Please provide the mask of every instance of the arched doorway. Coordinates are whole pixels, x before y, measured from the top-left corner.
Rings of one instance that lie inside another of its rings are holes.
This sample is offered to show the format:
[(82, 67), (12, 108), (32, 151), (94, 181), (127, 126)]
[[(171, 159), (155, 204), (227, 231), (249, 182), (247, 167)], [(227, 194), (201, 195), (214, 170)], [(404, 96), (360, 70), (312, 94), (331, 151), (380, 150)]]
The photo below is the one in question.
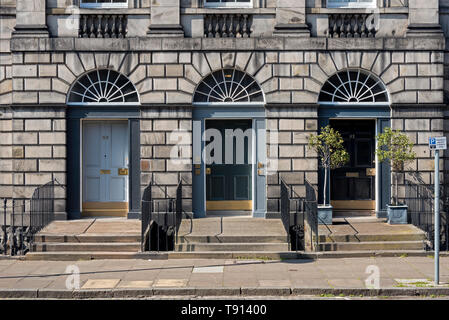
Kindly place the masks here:
[(256, 217), (264, 217), (266, 213), (266, 188), (265, 165), (266, 161), (265, 138), (265, 98), (261, 87), (253, 77), (246, 73), (237, 69), (222, 69), (209, 74), (198, 84), (193, 97), (193, 161), (194, 165), (193, 180), (193, 210), (196, 217), (203, 217), (207, 215), (228, 215), (232, 214), (249, 215)]
[(135, 87), (127, 77), (111, 69), (99, 69), (84, 73), (72, 86), (67, 97), (68, 139), (68, 211), (71, 218), (107, 216), (137, 217), (140, 206), (140, 175), (139, 162), (140, 158), (139, 125), (139, 110), (140, 100), (139, 95)]
[[(322, 87), (319, 97), (319, 118), (320, 128), (329, 124), (340, 132), (345, 142), (345, 146), (350, 155), (350, 161), (342, 168), (332, 170), (329, 179), (329, 196), (335, 212), (345, 216), (349, 214), (360, 215), (369, 215), (375, 212), (378, 217), (386, 216), (386, 205), (389, 201), (390, 187), (390, 170), (387, 163), (378, 163), (375, 155), (376, 141), (375, 137), (386, 127), (390, 127), (390, 101), (388, 92), (385, 85), (380, 78), (370, 72), (359, 69), (347, 69), (338, 72), (329, 78)], [(324, 178), (320, 173), (320, 185), (323, 186)]]

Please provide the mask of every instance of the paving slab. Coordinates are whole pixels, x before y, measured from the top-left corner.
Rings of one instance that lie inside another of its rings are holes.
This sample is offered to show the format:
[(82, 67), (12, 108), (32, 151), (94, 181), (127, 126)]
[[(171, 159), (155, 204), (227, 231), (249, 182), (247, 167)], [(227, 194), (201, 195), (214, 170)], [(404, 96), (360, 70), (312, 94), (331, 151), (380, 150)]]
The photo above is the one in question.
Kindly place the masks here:
[(85, 290), (86, 289), (111, 289), (115, 288), (120, 281), (120, 278), (116, 279), (91, 279), (87, 280), (81, 288), (81, 289)]
[(153, 284), (154, 281), (126, 281), (122, 280), (118, 285), (117, 288), (150, 288)]
[(224, 271), (224, 266), (210, 266), (206, 267), (194, 267), (192, 273), (223, 273)]
[(163, 288), (168, 287), (184, 287), (187, 285), (188, 279), (159, 279), (154, 282), (153, 287), (159, 287)]

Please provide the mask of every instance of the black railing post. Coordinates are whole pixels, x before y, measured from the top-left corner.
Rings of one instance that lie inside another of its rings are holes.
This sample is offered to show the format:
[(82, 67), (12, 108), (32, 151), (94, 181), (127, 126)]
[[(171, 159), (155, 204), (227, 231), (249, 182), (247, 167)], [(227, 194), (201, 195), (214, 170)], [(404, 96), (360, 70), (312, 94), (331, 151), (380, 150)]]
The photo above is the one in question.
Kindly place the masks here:
[(14, 223), (15, 218), (15, 214), (16, 200), (13, 200), (12, 203), (11, 219), (10, 228), (10, 232), (11, 236), (10, 241), (10, 251), (12, 257), (13, 255), (14, 257), (16, 248), (15, 234), (15, 221)]
[(7, 255), (7, 221), (6, 217), (7, 211), (7, 199), (4, 199), (3, 214), (4, 212), (4, 222), (2, 228), (3, 236), (2, 240), (3, 250), (3, 254), (6, 255)]

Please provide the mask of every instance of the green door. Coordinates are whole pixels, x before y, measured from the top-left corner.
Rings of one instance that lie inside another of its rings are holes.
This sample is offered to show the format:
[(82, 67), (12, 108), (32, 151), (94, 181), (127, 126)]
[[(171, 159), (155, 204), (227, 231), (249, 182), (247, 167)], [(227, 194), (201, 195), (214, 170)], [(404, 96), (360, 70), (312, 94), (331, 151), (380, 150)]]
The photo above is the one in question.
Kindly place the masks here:
[[(210, 155), (215, 161), (206, 165), (206, 204), (207, 210), (212, 211), (217, 210), (221, 211), (246, 210), (252, 210), (252, 183), (251, 146), (252, 148), (251, 136), (252, 120), (206, 120), (206, 130), (212, 129), (215, 135), (220, 134), (222, 144), (214, 144), (214, 146), (221, 145), (221, 150), (210, 149)], [(216, 142), (214, 136), (206, 145)]]

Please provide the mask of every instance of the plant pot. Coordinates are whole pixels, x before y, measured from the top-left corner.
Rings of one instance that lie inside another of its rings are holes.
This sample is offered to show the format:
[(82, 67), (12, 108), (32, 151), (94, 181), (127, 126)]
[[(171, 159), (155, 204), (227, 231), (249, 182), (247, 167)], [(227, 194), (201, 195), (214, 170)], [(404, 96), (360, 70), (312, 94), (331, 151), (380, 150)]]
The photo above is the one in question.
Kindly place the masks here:
[(332, 225), (332, 211), (333, 207), (330, 205), (325, 205), (327, 206), (321, 205), (320, 204), (317, 208), (318, 216), (318, 224), (323, 225)]
[(388, 221), (389, 224), (407, 224), (408, 222), (408, 217), (407, 213), (408, 207), (407, 205), (399, 205), (395, 206), (391, 205), (387, 205)]

